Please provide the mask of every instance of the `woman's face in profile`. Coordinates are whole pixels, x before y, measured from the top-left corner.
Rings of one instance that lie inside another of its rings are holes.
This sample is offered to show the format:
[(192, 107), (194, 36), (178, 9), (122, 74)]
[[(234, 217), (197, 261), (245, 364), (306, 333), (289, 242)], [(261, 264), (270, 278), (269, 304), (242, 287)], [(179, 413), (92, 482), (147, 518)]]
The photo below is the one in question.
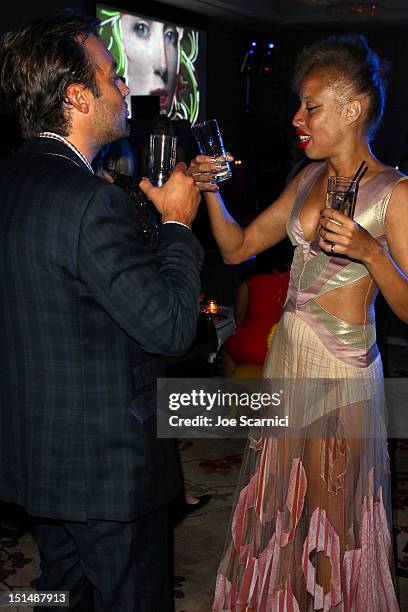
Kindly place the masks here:
[(324, 73), (316, 72), (306, 76), (302, 83), (300, 91), (300, 106), (291, 123), (297, 128), (296, 132), (299, 138), (299, 147), (303, 149), (309, 159), (321, 159), (334, 156), (344, 144), (345, 130), (349, 131), (342, 112), (343, 106), (338, 88), (333, 85), (327, 84)]
[(131, 95), (159, 95), (161, 99), (161, 110), (170, 110), (177, 85), (179, 62), (179, 44), (183, 29), (170, 24), (162, 23), (136, 16), (123, 14), (121, 18), (121, 24), (124, 47), (128, 62), (128, 84)]

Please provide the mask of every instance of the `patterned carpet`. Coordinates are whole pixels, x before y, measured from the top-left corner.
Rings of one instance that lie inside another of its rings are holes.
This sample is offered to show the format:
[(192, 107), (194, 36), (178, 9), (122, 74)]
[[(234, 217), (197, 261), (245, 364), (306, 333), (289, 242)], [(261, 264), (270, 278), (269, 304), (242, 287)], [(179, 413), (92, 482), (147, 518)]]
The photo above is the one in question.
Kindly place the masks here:
[[(228, 439), (218, 440), (197, 439), (180, 441), (180, 451), (187, 489), (198, 495), (208, 493), (212, 495), (210, 502), (200, 511), (188, 514), (175, 527), (175, 581), (174, 592), (176, 612), (210, 612), (216, 572), (223, 548), (225, 535), (229, 523), (235, 488), (245, 441)], [(5, 590), (30, 586), (38, 571), (38, 556), (32, 539), (21, 524), (21, 519), (17, 521), (3, 517), (0, 535), (0, 589)], [(408, 440), (396, 440), (392, 453), (395, 457), (394, 464), (394, 533), (396, 537), (397, 579), (401, 610), (408, 612)], [(8, 612), (17, 612), (18, 608), (7, 608)], [(21, 608), (21, 612), (27, 612), (30, 608)]]
[(224, 543), (224, 536), (228, 527), (245, 440), (218, 439), (214, 440), (195, 439), (185, 440), (180, 444), (180, 453), (182, 460), (186, 489), (197, 495), (208, 493), (212, 495), (210, 502), (200, 511), (189, 515), (175, 528), (175, 567), (176, 577), (175, 600), (176, 612), (210, 612), (212, 597), (218, 564), (222, 554)]
[[(397, 574), (408, 581), (408, 440), (404, 439), (395, 441), (395, 456), (394, 475), (393, 498), (393, 511), (394, 537), (396, 538), (397, 564)], [(408, 611), (408, 597), (405, 604)]]

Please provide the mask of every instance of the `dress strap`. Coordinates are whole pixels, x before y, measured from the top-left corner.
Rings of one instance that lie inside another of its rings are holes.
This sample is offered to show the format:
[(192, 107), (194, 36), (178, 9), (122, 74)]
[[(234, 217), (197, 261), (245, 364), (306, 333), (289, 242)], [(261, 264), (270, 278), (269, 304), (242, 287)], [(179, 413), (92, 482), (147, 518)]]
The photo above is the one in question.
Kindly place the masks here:
[[(390, 196), (398, 183), (402, 180), (406, 180), (408, 177), (393, 168), (389, 168), (371, 178), (368, 182), (361, 186), (359, 188), (357, 195), (355, 215), (355, 219), (371, 207), (384, 200), (386, 196)], [(383, 213), (385, 218), (386, 207)]]

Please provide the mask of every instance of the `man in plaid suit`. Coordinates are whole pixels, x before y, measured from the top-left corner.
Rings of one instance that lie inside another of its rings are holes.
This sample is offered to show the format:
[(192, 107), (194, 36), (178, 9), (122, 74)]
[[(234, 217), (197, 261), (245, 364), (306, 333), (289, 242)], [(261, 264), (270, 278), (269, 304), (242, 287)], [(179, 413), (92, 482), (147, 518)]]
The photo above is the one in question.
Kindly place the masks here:
[(25, 143), (14, 156), (0, 164), (0, 372), (0, 500), (23, 506), (35, 519), (35, 535), (43, 558), (38, 590), (69, 590), (72, 608), (80, 601), (86, 588), (92, 586), (94, 612), (164, 612), (170, 608), (167, 569), (165, 505), (179, 489), (177, 462), (171, 441), (157, 440), (155, 414), (156, 379), (162, 372), (157, 355), (174, 355), (186, 351), (194, 338), (198, 313), (199, 279), (202, 251), (190, 228), (200, 197), (183, 164), (177, 167), (164, 187), (156, 189), (145, 179), (140, 185), (163, 216), (158, 252), (151, 255), (138, 236), (134, 206), (123, 191), (95, 176), (90, 165), (102, 145), (128, 135), (126, 96), (129, 90), (116, 73), (114, 60), (94, 33), (97, 21), (69, 10), (54, 18), (33, 22), (2, 37), (0, 86), (19, 116)]

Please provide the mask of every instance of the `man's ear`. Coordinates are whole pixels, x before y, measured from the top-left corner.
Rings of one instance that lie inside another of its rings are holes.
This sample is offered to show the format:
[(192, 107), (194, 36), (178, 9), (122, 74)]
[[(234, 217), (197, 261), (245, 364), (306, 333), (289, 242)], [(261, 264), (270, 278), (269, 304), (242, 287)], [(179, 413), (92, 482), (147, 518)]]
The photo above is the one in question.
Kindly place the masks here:
[(83, 114), (88, 114), (90, 107), (90, 92), (84, 85), (80, 84), (69, 84), (66, 90), (66, 103), (73, 107)]
[(343, 111), (343, 115), (345, 120), (348, 125), (350, 125), (354, 123), (361, 117), (362, 113), (362, 103), (358, 100), (354, 100), (345, 104)]

